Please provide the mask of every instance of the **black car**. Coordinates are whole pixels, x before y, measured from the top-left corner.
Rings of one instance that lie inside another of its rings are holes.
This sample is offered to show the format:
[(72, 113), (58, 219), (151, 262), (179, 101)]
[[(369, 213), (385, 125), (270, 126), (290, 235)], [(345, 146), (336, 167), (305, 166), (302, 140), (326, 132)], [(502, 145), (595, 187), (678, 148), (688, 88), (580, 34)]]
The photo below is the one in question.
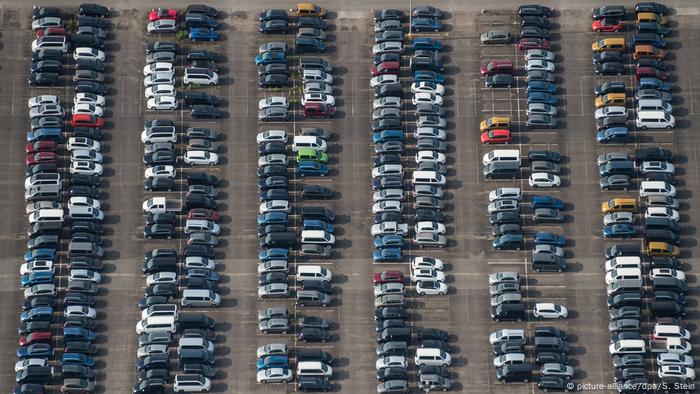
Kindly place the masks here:
[(194, 173), (188, 173), (186, 177), (187, 183), (189, 185), (197, 185), (216, 186), (218, 183), (218, 178), (212, 175), (205, 173), (199, 172)]
[(35, 297), (31, 299), (25, 300), (22, 306), (22, 310), (28, 310), (37, 307), (55, 307), (57, 301), (55, 297), (47, 296), (42, 296), (38, 297)]
[(198, 257), (206, 257), (210, 258), (214, 256), (216, 251), (212, 248), (204, 245), (194, 244), (196, 245), (190, 245), (186, 246), (184, 251), (185, 257), (189, 257), (193, 256)]
[(175, 187), (175, 183), (174, 179), (168, 178), (148, 178), (144, 184), (144, 188), (149, 191), (172, 191)]
[(375, 55), (373, 58), (373, 62), (375, 66), (380, 64), (384, 62), (397, 62), (401, 60), (401, 54), (397, 53), (382, 53), (384, 54)]
[(401, 120), (399, 119), (387, 118), (389, 119), (383, 119), (372, 122), (371, 127), (373, 131), (380, 131), (392, 129), (401, 129)]
[(319, 18), (315, 17), (301, 17), (297, 19), (297, 28), (315, 28), (325, 30), (327, 26), (326, 22)]
[(145, 227), (143, 233), (145, 238), (149, 239), (158, 238), (162, 238), (171, 239), (175, 233), (175, 229), (174, 225), (170, 224), (154, 224)]
[(547, 29), (551, 28), (551, 22), (548, 18), (541, 16), (536, 16), (525, 16), (521, 18), (521, 26), (533, 26)]
[(534, 150), (528, 152), (528, 161), (548, 161), (558, 163), (561, 161), (561, 157), (559, 153), (547, 150)]
[(401, 158), (399, 155), (395, 154), (382, 154), (373, 159), (373, 163), (374, 167), (377, 167), (386, 164), (401, 164)]
[(289, 17), (286, 10), (280, 9), (266, 9), (258, 14), (258, 21), (265, 21), (272, 20), (276, 19), (287, 20)]
[(445, 331), (437, 329), (431, 328), (425, 328), (417, 330), (417, 336), (419, 340), (424, 340), (428, 339), (437, 340), (447, 341), (449, 338), (449, 334)]
[(663, 173), (659, 172), (657, 173), (650, 173), (645, 176), (643, 180), (646, 181), (656, 181), (665, 182), (670, 184), (675, 185), (675, 180), (673, 175), (667, 173)]
[(444, 378), (450, 378), (450, 372), (448, 368), (440, 366), (420, 365), (419, 368), (419, 374), (422, 375), (430, 374), (431, 375), (436, 375), (440, 376)]
[(78, 70), (104, 71), (104, 65), (101, 61), (93, 59), (76, 59), (75, 69)]
[(272, 176), (287, 176), (287, 166), (279, 164), (269, 165), (262, 167), (257, 170), (257, 174), (259, 178), (262, 178)]
[(74, 83), (76, 84), (74, 86), (75, 93), (90, 93), (102, 95), (107, 95), (107, 87), (103, 84), (98, 82), (92, 81), (81, 80)]
[(667, 257), (659, 256), (657, 257), (652, 257), (650, 265), (652, 269), (657, 268), (664, 268), (679, 269), (681, 266), (681, 261), (673, 257)]
[(595, 64), (594, 68), (594, 72), (598, 75), (607, 75), (605, 76), (614, 75), (622, 75), (624, 72), (624, 64), (621, 62), (609, 61), (607, 62)]
[(487, 76), (485, 79), (485, 86), (490, 88), (511, 87), (515, 82), (513, 76), (509, 74), (496, 74), (492, 76)]
[[(139, 381), (150, 379), (165, 379), (169, 378), (169, 370), (164, 368), (156, 368), (154, 369), (137, 371), (139, 372)], [(142, 346), (144, 345), (139, 345)]]
[(402, 10), (394, 9), (383, 9), (379, 11), (375, 11), (373, 16), (374, 22), (379, 22), (387, 20), (402, 20), (406, 17)]
[(81, 4), (78, 10), (78, 15), (98, 17), (105, 17), (109, 15), (109, 8), (98, 4), (90, 3), (84, 3), (86, 4)]
[(602, 178), (599, 181), (599, 185), (601, 189), (608, 190), (628, 190), (631, 186), (630, 176), (621, 174), (617, 174)]
[(96, 324), (94, 320), (90, 318), (81, 316), (67, 316), (64, 322), (64, 327), (74, 327), (83, 328), (87, 330), (94, 330)]
[(332, 290), (332, 285), (328, 282), (317, 280), (313, 280), (309, 281), (305, 281), (301, 283), (300, 290), (313, 290), (328, 294), (332, 293), (333, 289)]
[(374, 219), (374, 223), (377, 224), (385, 222), (403, 222), (403, 215), (399, 212), (380, 212), (375, 214)]
[(259, 190), (267, 190), (275, 188), (279, 188), (286, 189), (288, 188), (289, 181), (288, 181), (287, 177), (279, 176), (273, 176), (265, 178), (259, 180), (257, 185)]
[(190, 116), (195, 119), (200, 119), (204, 118), (209, 119), (216, 119), (220, 117), (220, 113), (217, 108), (211, 105), (195, 105), (191, 107)]
[(174, 249), (158, 248), (160, 249), (155, 249), (145, 252), (143, 256), (143, 261), (146, 262), (154, 258), (169, 259), (173, 260), (173, 265), (177, 258), (177, 251)]
[(212, 367), (201, 363), (185, 363), (182, 367), (184, 372), (188, 374), (196, 374), (205, 376), (210, 378), (214, 376), (216, 372)]
[(42, 321), (25, 321), (20, 323), (18, 327), (18, 335), (26, 335), (31, 332), (44, 331), (50, 330), (50, 322)]
[(422, 208), (415, 210), (415, 214), (414, 217), (416, 221), (443, 221), (444, 217), (440, 211), (436, 209)]
[(169, 42), (159, 41), (157, 42), (148, 44), (145, 50), (147, 55), (151, 53), (163, 51), (168, 52), (178, 52), (178, 44), (174, 42)]
[(549, 17), (552, 11), (551, 8), (541, 5), (532, 4), (530, 5), (523, 5), (518, 8), (518, 15), (522, 17), (529, 16), (534, 16)]
[(196, 50), (194, 49), (189, 52), (187, 56), (187, 60), (190, 61), (200, 60), (217, 62), (221, 56), (216, 52), (205, 50)]
[(188, 12), (184, 17), (184, 24), (186, 28), (194, 28), (217, 29), (218, 27), (218, 23), (216, 19), (200, 13), (192, 12)]
[(594, 8), (592, 12), (592, 18), (596, 20), (607, 18), (611, 18), (624, 19), (626, 12), (625, 7), (621, 5), (612, 5), (610, 6), (605, 6), (598, 8)]
[(269, 273), (262, 274), (258, 276), (258, 285), (262, 286), (273, 283), (288, 283), (288, 274), (285, 272), (267, 272)]
[(259, 80), (259, 86), (264, 88), (268, 88), (283, 87), (289, 85), (289, 79), (287, 74), (268, 74), (260, 77)]
[(332, 389), (332, 384), (327, 377), (303, 376), (297, 377), (297, 388), (301, 391), (328, 391)]
[(93, 306), (96, 301), (94, 296), (80, 293), (69, 292), (64, 295), (64, 303), (68, 305), (80, 305)]
[(178, 290), (177, 285), (170, 283), (161, 283), (159, 284), (151, 285), (144, 290), (144, 297), (155, 296), (163, 296), (174, 297), (178, 295)]
[(144, 164), (149, 166), (160, 165), (167, 165), (174, 164), (176, 160), (176, 154), (172, 151), (157, 151), (144, 155), (143, 160)]
[(74, 137), (81, 137), (90, 138), (96, 140), (102, 140), (102, 134), (101, 130), (95, 128), (83, 127), (76, 127), (78, 128), (73, 128), (72, 132)]
[(31, 57), (32, 62), (47, 60), (53, 60), (62, 61), (64, 56), (63, 52), (59, 50), (51, 49), (43, 49), (36, 52), (32, 53), (32, 59)]
[(194, 91), (192, 92), (186, 92), (184, 95), (185, 106), (190, 108), (194, 105), (210, 105), (217, 106), (219, 101), (217, 97), (200, 91)]
[(566, 332), (558, 328), (549, 326), (542, 326), (535, 328), (534, 337), (552, 337), (561, 338), (562, 340), (566, 340), (567, 336)]
[(450, 346), (447, 342), (440, 340), (423, 340), (420, 344), (421, 349), (422, 348), (436, 348), (449, 353), (452, 349), (451, 344)]
[(518, 212), (512, 211), (505, 211), (503, 212), (492, 213), (489, 219), (490, 224), (495, 225), (507, 224), (514, 223), (520, 223), (520, 216)]
[(88, 26), (100, 28), (105, 29), (108, 27), (108, 23), (105, 19), (91, 16), (77, 16), (77, 26), (79, 27), (84, 26)]
[(217, 204), (215, 200), (211, 198), (203, 196), (197, 195), (187, 195), (185, 205), (187, 209), (198, 208), (213, 209), (217, 209)]
[(388, 368), (381, 369), (376, 372), (376, 376), (378, 381), (383, 382), (391, 380), (407, 380), (408, 376), (406, 368), (394, 367), (390, 367)]
[(270, 224), (272, 225), (267, 225), (259, 226), (257, 232), (258, 237), (263, 237), (268, 234), (273, 233), (278, 233), (287, 232), (288, 230), (287, 226), (282, 224)]
[(270, 189), (272, 190), (260, 191), (259, 201), (281, 200), (285, 200), (290, 201), (290, 195), (288, 190), (280, 189)]
[(568, 391), (569, 389), (567, 385), (568, 381), (558, 376), (552, 376), (546, 375), (548, 376), (542, 376), (537, 384), (538, 388), (543, 391)]
[(84, 34), (78, 34), (73, 36), (71, 43), (74, 47), (88, 47), (98, 49), (104, 48), (104, 41), (96, 35)]
[(637, 161), (672, 161), (673, 155), (671, 151), (657, 147), (652, 147), (648, 148), (636, 149), (634, 156)]
[(264, 156), (269, 154), (282, 153), (286, 153), (286, 144), (283, 142), (265, 142), (267, 143), (262, 143), (258, 145), (258, 155)]
[(154, 305), (156, 305), (168, 303), (170, 297), (166, 296), (150, 296), (142, 298), (138, 301), (138, 307), (142, 310)]
[(35, 6), (32, 10), (32, 19), (39, 19), (49, 17), (56, 17), (60, 18), (61, 14), (59, 9), (55, 7), (43, 7)]
[(422, 5), (424, 6), (417, 6), (413, 8), (412, 12), (412, 16), (415, 18), (419, 17), (424, 18), (441, 19), (444, 15), (442, 11), (438, 8), (431, 6)]
[(95, 345), (87, 342), (75, 341), (69, 341), (65, 342), (64, 351), (67, 352), (84, 354), (88, 355), (92, 355), (96, 353), (97, 349)]
[(521, 28), (520, 35), (521, 38), (536, 38), (549, 39), (550, 34), (548, 29), (530, 25), (526, 25)]
[(103, 265), (102, 261), (98, 258), (83, 256), (76, 256), (70, 258), (69, 265), (69, 269), (85, 269), (98, 270), (102, 269)]
[(259, 26), (258, 30), (262, 33), (269, 34), (286, 34), (289, 28), (287, 20), (281, 19), (274, 19), (270, 20), (262, 21)]
[(203, 314), (181, 313), (178, 320), (180, 330), (181, 329), (187, 329), (191, 328), (202, 329), (213, 329), (216, 323), (213, 319)]
[(58, 84), (59, 77), (57, 73), (47, 73), (42, 72), (38, 73), (31, 73), (28, 79), (28, 84), (31, 86), (54, 86)]
[(318, 328), (312, 328), (306, 327), (308, 328), (302, 328), (299, 333), (298, 340), (305, 343), (310, 342), (326, 342), (330, 339), (330, 335), (327, 330)]
[(563, 354), (558, 352), (539, 352), (536, 356), (536, 360), (535, 360), (538, 365), (542, 365), (548, 363), (555, 363), (566, 364), (568, 361), (567, 357)]
[(147, 214), (146, 219), (146, 224), (148, 225), (160, 223), (173, 223), (176, 219), (175, 213), (165, 212), (160, 213), (151, 213)]
[(592, 58), (594, 64), (604, 63), (609, 62), (622, 62), (623, 58), (622, 52), (616, 51), (605, 51), (601, 52), (594, 52)]
[(214, 18), (218, 18), (218, 10), (212, 7), (206, 5), (200, 4), (195, 4), (187, 6), (186, 13), (194, 13), (203, 14), (210, 17)]
[(95, 375), (95, 371), (87, 366), (66, 364), (61, 366), (61, 373), (64, 378), (75, 378), (94, 379)]
[(261, 76), (272, 74), (285, 74), (285, 75), (289, 73), (289, 69), (287, 64), (283, 63), (271, 63), (273, 64), (260, 65), (258, 68), (258, 75)]
[(33, 63), (30, 67), (30, 73), (54, 73), (59, 74), (62, 69), (62, 65), (61, 61), (55, 60), (45, 60)]
[(641, 2), (636, 4), (635, 9), (635, 13), (648, 12), (664, 15), (668, 14), (668, 7), (662, 4), (654, 2)]
[(135, 394), (149, 394), (164, 393), (166, 381), (163, 379), (153, 378), (143, 380), (138, 383), (134, 384), (132, 391)]
[(597, 96), (604, 95), (610, 93), (625, 93), (626, 91), (625, 82), (620, 82), (615, 81), (613, 82), (608, 82), (598, 85), (594, 89), (594, 94)]

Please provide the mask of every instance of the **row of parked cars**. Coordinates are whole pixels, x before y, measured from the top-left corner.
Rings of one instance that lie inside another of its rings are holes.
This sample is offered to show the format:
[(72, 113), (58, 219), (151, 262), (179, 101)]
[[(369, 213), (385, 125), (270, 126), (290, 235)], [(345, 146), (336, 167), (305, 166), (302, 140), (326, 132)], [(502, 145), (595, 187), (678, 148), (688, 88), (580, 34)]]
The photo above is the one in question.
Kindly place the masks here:
[(176, 34), (182, 26), (186, 31), (183, 35), (194, 41), (216, 41), (219, 37), (219, 23), (217, 19), (219, 15), (218, 10), (212, 7), (201, 4), (194, 4), (187, 7), (184, 15), (180, 15), (176, 9), (166, 8), (153, 8), (148, 14), (148, 22), (146, 28), (147, 32), (154, 35), (171, 34)]
[(293, 48), (295, 53), (323, 53), (327, 48), (325, 41), (327, 37), (325, 30), (329, 27), (325, 19), (327, 15), (327, 10), (313, 3), (298, 3), (295, 8), (291, 9), (289, 14), (286, 10), (280, 9), (265, 9), (258, 14), (259, 27), (258, 30), (264, 34), (287, 34), (294, 28), (297, 32), (293, 42)]
[[(94, 372), (96, 302), (95, 298), (101, 278), (103, 249), (101, 240), (103, 214), (99, 200), (102, 169), (101, 139), (105, 101), (104, 96), (80, 91), (73, 99), (70, 121), (64, 122), (67, 111), (65, 102), (55, 95), (39, 95), (29, 98), (28, 105), (32, 131), (28, 134), (25, 149), (26, 178), (25, 187), (26, 212), (29, 220), (27, 251), (20, 269), (20, 284), (24, 289), (25, 300), (20, 317), (18, 359), (15, 368), (17, 386), (13, 393), (42, 393), (45, 385), (53, 385), (55, 377), (61, 376), (61, 391), (91, 392), (95, 389)], [(79, 25), (74, 35), (68, 36), (61, 11), (54, 7), (34, 7), (32, 27), (38, 38), (32, 43), (33, 61), (29, 83), (33, 86), (57, 85), (70, 40), (76, 47), (76, 69), (73, 79), (77, 83), (102, 81), (102, 61), (83, 61), (79, 54), (87, 52), (105, 54), (95, 48), (104, 46), (106, 22), (101, 18), (109, 13), (108, 8), (92, 4), (82, 4), (76, 18)], [(67, 285), (60, 295), (63, 299), (59, 307), (57, 275), (61, 258), (68, 268)], [(72, 126), (73, 135), (66, 141), (62, 140), (65, 122)], [(62, 350), (60, 362), (57, 366), (53, 359), (56, 342)], [(69, 154), (70, 163), (66, 169), (59, 160), (63, 151)], [(59, 334), (54, 313), (58, 308), (63, 325)], [(64, 173), (69, 173), (69, 190), (64, 189)], [(63, 338), (60, 342), (54, 341), (54, 335)], [(68, 233), (63, 233), (64, 225), (68, 225)], [(67, 234), (69, 243), (62, 242)]]

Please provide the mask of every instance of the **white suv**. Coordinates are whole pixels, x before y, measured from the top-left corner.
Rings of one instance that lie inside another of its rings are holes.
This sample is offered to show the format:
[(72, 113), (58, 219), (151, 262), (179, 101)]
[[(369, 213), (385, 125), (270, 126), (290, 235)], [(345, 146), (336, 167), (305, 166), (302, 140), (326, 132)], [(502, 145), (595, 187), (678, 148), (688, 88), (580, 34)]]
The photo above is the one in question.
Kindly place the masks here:
[(186, 68), (184, 74), (184, 84), (213, 85), (217, 85), (219, 81), (218, 74), (205, 68)]

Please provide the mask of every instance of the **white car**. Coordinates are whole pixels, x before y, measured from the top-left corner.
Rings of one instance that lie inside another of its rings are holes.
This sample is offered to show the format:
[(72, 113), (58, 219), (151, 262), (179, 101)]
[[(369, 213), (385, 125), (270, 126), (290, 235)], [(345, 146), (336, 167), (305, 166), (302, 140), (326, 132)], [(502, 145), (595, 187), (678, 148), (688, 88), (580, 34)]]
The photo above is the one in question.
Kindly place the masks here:
[(412, 282), (417, 282), (426, 280), (444, 282), (445, 280), (445, 275), (443, 271), (434, 269), (419, 268), (417, 269), (411, 269), (410, 278)]
[(102, 163), (103, 159), (102, 154), (92, 150), (84, 149), (79, 149), (71, 151), (71, 161), (87, 161), (97, 163)]
[(178, 277), (176, 272), (161, 271), (161, 272), (154, 273), (147, 276), (146, 280), (147, 282), (147, 287), (155, 284), (167, 283), (176, 284), (178, 283)]
[(443, 142), (446, 138), (446, 134), (445, 130), (434, 127), (417, 127), (415, 131), (414, 135), (416, 139), (423, 138), (437, 139)]
[(448, 290), (447, 286), (444, 282), (440, 281), (424, 280), (426, 281), (418, 281), (416, 285), (416, 292), (420, 295), (443, 295), (447, 294)]
[(218, 164), (219, 159), (217, 154), (215, 153), (202, 150), (193, 150), (191, 151), (187, 151), (184, 157), (184, 162), (189, 165), (214, 165)]
[(411, 86), (411, 93), (427, 93), (442, 96), (445, 90), (443, 85), (434, 82), (424, 81), (414, 82)]
[(74, 60), (84, 59), (91, 60), (97, 60), (101, 62), (105, 62), (105, 54), (102, 50), (95, 49), (88, 47), (78, 47), (74, 49), (73, 56)]
[(533, 249), (533, 254), (553, 254), (558, 256), (563, 257), (564, 253), (563, 248), (557, 246), (546, 244), (536, 244)]
[(169, 84), (173, 85), (175, 82), (174, 75), (169, 73), (156, 73), (148, 76), (144, 78), (144, 82), (143, 83), (146, 88), (154, 85), (161, 84)]
[(214, 270), (216, 266), (216, 264), (214, 260), (198, 256), (190, 256), (185, 258), (185, 268), (201, 268), (205, 269)]
[(62, 117), (64, 116), (64, 112), (63, 108), (59, 105), (44, 105), (31, 108), (29, 112), (30, 118), (44, 117), (49, 116), (53, 116)]
[(102, 175), (103, 171), (103, 168), (101, 164), (88, 161), (80, 161), (72, 161), (69, 170), (71, 174), (99, 175)]
[(413, 257), (411, 264), (411, 269), (418, 269), (423, 268), (432, 269), (443, 270), (444, 266), (444, 262), (441, 260), (436, 258), (423, 256)]
[(489, 202), (493, 202), (497, 200), (508, 199), (512, 199), (520, 201), (522, 198), (522, 192), (520, 188), (512, 187), (505, 187), (492, 190), (489, 194)]
[(415, 158), (415, 162), (419, 164), (423, 162), (430, 163), (435, 163), (444, 164), (446, 160), (445, 154), (436, 151), (428, 150), (421, 150), (416, 153)]
[(676, 365), (663, 365), (658, 370), (658, 377), (663, 380), (670, 378), (678, 378), (687, 381), (691, 381), (695, 379), (695, 373), (693, 369), (684, 366)]
[(97, 283), (101, 283), (101, 277), (100, 273), (91, 270), (85, 269), (70, 269), (69, 279), (74, 280), (83, 280), (92, 282)]
[(412, 100), (413, 105), (416, 105), (420, 103), (423, 103), (439, 105), (441, 106), (443, 104), (443, 100), (442, 96), (424, 92), (414, 93)]
[(164, 62), (158, 62), (144, 66), (143, 71), (143, 77), (148, 76), (152, 74), (159, 73), (169, 73), (174, 74), (174, 66), (172, 63)]
[(373, 193), (373, 202), (377, 202), (393, 200), (403, 201), (405, 196), (403, 189), (382, 189), (377, 191)]
[(170, 33), (174, 33), (177, 29), (177, 22), (173, 19), (161, 19), (154, 21), (147, 24), (147, 32), (156, 34), (163, 33), (167, 34)]
[(287, 97), (281, 96), (274, 96), (266, 98), (260, 100), (258, 104), (258, 109), (261, 110), (272, 107), (277, 107), (288, 108), (289, 103)]
[(283, 130), (266, 130), (268, 131), (261, 132), (257, 134), (256, 139), (257, 144), (268, 142), (287, 142), (287, 133)]
[(528, 182), (531, 187), (559, 187), (561, 184), (561, 180), (559, 176), (548, 173), (541, 172), (537, 173), (532, 173), (529, 178)]
[(259, 383), (284, 383), (289, 382), (292, 378), (292, 370), (287, 368), (271, 368), (267, 369), (264, 369), (257, 372), (256, 381)]
[(174, 166), (170, 165), (159, 165), (155, 166), (146, 168), (144, 172), (144, 176), (146, 179), (153, 178), (168, 178), (172, 179), (175, 177), (176, 173)]
[(372, 209), (373, 214), (384, 212), (401, 212), (402, 208), (401, 201), (397, 200), (384, 200), (373, 204)]
[(72, 112), (74, 114), (87, 114), (102, 117), (104, 113), (103, 107), (91, 104), (83, 103), (74, 105)]
[(402, 101), (400, 97), (392, 96), (384, 97), (373, 100), (373, 110), (384, 108), (397, 108), (402, 109)]
[[(58, 202), (52, 201), (38, 201), (36, 202), (28, 203), (25, 208), (25, 212), (28, 216), (41, 209), (62, 209), (62, 205)], [(28, 190), (32, 185), (31, 180), (31, 176), (26, 178), (25, 179), (25, 190)]]
[(667, 268), (656, 268), (651, 270), (649, 274), (650, 279), (653, 280), (659, 278), (674, 278), (681, 281), (686, 281), (686, 276), (684, 272), (679, 270)]
[(32, 108), (44, 105), (60, 105), (60, 100), (57, 96), (53, 95), (40, 95), (32, 97), (28, 100), (28, 108)]
[(279, 211), (289, 213), (291, 210), (291, 206), (288, 200), (271, 200), (261, 203), (259, 206), (259, 214), (264, 214), (270, 212)]
[(608, 106), (606, 107), (602, 107), (595, 111), (595, 118), (596, 120), (609, 117), (618, 116), (622, 116), (627, 117), (627, 111), (626, 107), (622, 106)]
[(78, 196), (74, 196), (69, 198), (68, 204), (68, 208), (70, 209), (77, 206), (90, 207), (94, 209), (101, 209), (101, 204), (99, 200), (87, 197)]
[(72, 316), (81, 317), (85, 317), (93, 319), (96, 317), (96, 310), (91, 307), (80, 305), (70, 305), (66, 307), (64, 314), (67, 317)]
[(565, 319), (568, 315), (568, 311), (566, 307), (557, 304), (551, 303), (536, 303), (534, 307), (533, 312), (534, 316), (539, 319)]
[(201, 375), (195, 374), (179, 374), (175, 376), (173, 388), (175, 392), (209, 392), (211, 388), (211, 383), (210, 379)]
[(77, 93), (74, 97), (73, 101), (74, 105), (81, 104), (92, 104), (97, 106), (104, 107), (105, 105), (105, 100), (104, 96), (92, 93)]
[(371, 230), (371, 236), (380, 236), (392, 234), (406, 235), (408, 232), (408, 225), (404, 223), (390, 222), (384, 222), (372, 225)]
[(150, 110), (174, 110), (178, 108), (178, 104), (176, 96), (160, 96), (149, 99), (147, 102), (147, 108)]
[(71, 137), (68, 141), (66, 150), (70, 151), (79, 150), (87, 149), (85, 150), (90, 150), (98, 152), (101, 150), (101, 144), (98, 142), (89, 138), (81, 137)]
[(655, 217), (666, 218), (678, 222), (679, 220), (679, 212), (674, 209), (666, 207), (657, 207), (651, 206), (653, 207), (647, 207), (645, 214), (645, 218)]
[(286, 166), (288, 164), (287, 155), (285, 154), (268, 154), (270, 155), (263, 156), (258, 159), (258, 167), (262, 167), (264, 166), (277, 164)]
[(526, 358), (524, 353), (507, 353), (496, 357), (493, 359), (493, 363), (494, 367), (499, 368), (505, 365), (512, 364), (522, 364), (526, 363)]
[(416, 233), (426, 233), (441, 234), (445, 234), (445, 226), (443, 223), (432, 221), (421, 221), (417, 222), (414, 229)]
[(34, 260), (34, 261), (23, 263), (20, 268), (20, 274), (23, 275), (32, 272), (54, 272), (55, 268), (53, 262), (49, 260)]
[(603, 219), (603, 225), (619, 224), (623, 223), (628, 224), (634, 224), (634, 214), (631, 212), (613, 212), (615, 213), (606, 214)]
[(549, 61), (541, 59), (533, 59), (527, 61), (525, 67), (526, 71), (537, 70), (545, 71), (550, 72), (555, 72), (555, 64)]
[(399, 80), (397, 75), (389, 74), (385, 74), (387, 75), (381, 75), (374, 77), (370, 80), (370, 86), (373, 88), (380, 85), (384, 84), (397, 83)]
[(168, 344), (163, 344), (156, 343), (152, 344), (139, 347), (137, 351), (137, 358), (141, 358), (157, 354), (168, 354)]
[(176, 91), (174, 85), (170, 84), (157, 84), (146, 88), (144, 95), (146, 99), (163, 96), (176, 96)]
[(401, 283), (384, 283), (386, 284), (376, 285), (374, 288), (373, 293), (375, 298), (390, 294), (401, 294), (401, 295), (405, 294), (405, 286)]
[(386, 53), (401, 53), (403, 50), (403, 43), (399, 41), (390, 41), (378, 44), (377, 44), (372, 47), (372, 54), (375, 55)]
[(405, 356), (386, 356), (388, 357), (379, 358), (375, 364), (376, 370), (379, 370), (392, 367), (403, 368), (407, 368), (407, 362)]
[(673, 164), (667, 162), (659, 161), (644, 161), (640, 166), (640, 172), (644, 175), (651, 173), (662, 173), (675, 174), (675, 168)]
[(539, 59), (546, 60), (552, 62), (555, 60), (555, 56), (553, 52), (547, 50), (541, 49), (531, 49), (526, 51), (525, 52), (525, 60), (527, 61), (535, 59)]
[(334, 96), (321, 93), (307, 93), (309, 94), (304, 94), (301, 100), (301, 105), (305, 105), (308, 103), (317, 103), (329, 105), (335, 105), (335, 101)]
[(47, 359), (41, 358), (31, 358), (27, 359), (21, 360), (15, 363), (15, 372), (19, 372), (25, 369), (32, 367), (42, 367), (47, 366)]

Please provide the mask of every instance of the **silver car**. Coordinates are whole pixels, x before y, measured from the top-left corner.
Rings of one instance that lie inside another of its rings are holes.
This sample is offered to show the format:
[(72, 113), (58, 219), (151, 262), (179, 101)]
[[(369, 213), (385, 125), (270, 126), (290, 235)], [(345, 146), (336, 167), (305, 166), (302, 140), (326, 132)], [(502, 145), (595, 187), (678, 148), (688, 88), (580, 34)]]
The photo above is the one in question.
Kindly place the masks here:
[(445, 235), (433, 233), (428, 233), (423, 232), (415, 234), (414, 241), (418, 247), (444, 247), (447, 243), (447, 239)]
[(555, 117), (557, 116), (557, 111), (556, 107), (547, 104), (541, 103), (529, 103), (526, 112), (528, 116), (532, 114), (543, 114)]
[(493, 30), (484, 33), (480, 36), (480, 40), (482, 44), (505, 44), (511, 41), (510, 33), (505, 31), (497, 30)]

